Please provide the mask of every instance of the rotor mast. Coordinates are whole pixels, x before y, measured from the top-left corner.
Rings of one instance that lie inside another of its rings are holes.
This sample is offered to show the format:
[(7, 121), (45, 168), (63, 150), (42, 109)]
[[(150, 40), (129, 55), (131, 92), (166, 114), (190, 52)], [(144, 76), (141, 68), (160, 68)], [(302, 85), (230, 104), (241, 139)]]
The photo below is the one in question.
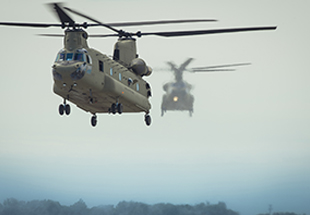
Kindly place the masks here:
[(74, 30), (67, 29), (65, 32), (64, 42), (64, 46), (66, 50), (72, 51), (75, 49), (84, 48), (88, 48), (87, 40), (88, 36), (88, 35), (84, 30), (80, 29), (72, 29)]

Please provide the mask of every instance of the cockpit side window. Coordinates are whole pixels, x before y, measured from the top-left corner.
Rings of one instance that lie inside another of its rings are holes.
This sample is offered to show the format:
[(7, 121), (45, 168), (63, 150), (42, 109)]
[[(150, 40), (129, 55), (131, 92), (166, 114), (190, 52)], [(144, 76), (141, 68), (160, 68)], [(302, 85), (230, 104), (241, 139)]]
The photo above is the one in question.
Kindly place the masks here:
[(92, 60), (90, 56), (88, 55), (86, 55), (87, 63), (92, 64)]
[(60, 61), (64, 61), (65, 59), (65, 53), (63, 52), (60, 53), (59, 52), (56, 58), (55, 62)]
[(65, 53), (60, 53), (59, 56), (59, 60), (63, 61), (65, 58)]

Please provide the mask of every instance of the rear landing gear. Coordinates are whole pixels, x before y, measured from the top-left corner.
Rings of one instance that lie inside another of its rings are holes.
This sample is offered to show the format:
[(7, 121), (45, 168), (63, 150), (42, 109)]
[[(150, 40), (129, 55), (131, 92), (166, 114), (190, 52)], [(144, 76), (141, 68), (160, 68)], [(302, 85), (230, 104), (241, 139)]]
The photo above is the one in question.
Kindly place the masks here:
[(91, 124), (94, 128), (96, 126), (97, 122), (97, 116), (94, 114), (91, 118)]
[(145, 117), (145, 119), (144, 119), (147, 126), (150, 126), (151, 124), (151, 116), (148, 114), (146, 114)]
[(117, 113), (122, 114), (123, 110), (123, 105), (120, 103), (113, 103), (109, 109), (108, 110), (109, 113), (115, 114)]

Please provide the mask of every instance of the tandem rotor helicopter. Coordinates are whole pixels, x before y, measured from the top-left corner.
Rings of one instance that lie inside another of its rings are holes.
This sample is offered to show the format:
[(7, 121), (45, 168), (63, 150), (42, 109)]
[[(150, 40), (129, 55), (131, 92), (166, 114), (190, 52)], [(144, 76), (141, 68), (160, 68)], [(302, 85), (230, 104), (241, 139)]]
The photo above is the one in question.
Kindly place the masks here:
[[(139, 31), (135, 33), (123, 31), (115, 28), (115, 26), (125, 26), (163, 24), (189, 22), (196, 22), (217, 21), (215, 20), (170, 20), (138, 22), (129, 22), (109, 24), (101, 22), (81, 13), (57, 3), (50, 3), (49, 6), (51, 6), (58, 16), (60, 21), (60, 24), (32, 23), (8, 22), (0, 22), (0, 25), (20, 27), (40, 28), (57, 27), (61, 27), (66, 35), (42, 34), (44, 36), (56, 36), (64, 38), (64, 47), (60, 50), (52, 67), (52, 71), (54, 82), (53, 92), (63, 98), (63, 103), (59, 107), (59, 115), (69, 115), (71, 109), (67, 101), (69, 101), (83, 110), (92, 114), (91, 121), (91, 126), (96, 126), (97, 122), (97, 113), (105, 113), (120, 114), (130, 112), (145, 112), (144, 121), (148, 127), (151, 123), (150, 113), (151, 105), (148, 99), (152, 95), (150, 84), (145, 81), (142, 77), (151, 75), (152, 70), (137, 54), (135, 37), (149, 36), (174, 37), (237, 32), (271, 30), (275, 30), (277, 26), (236, 28), (205, 30), (179, 31), (165, 32), (143, 32)], [(108, 37), (119, 37), (114, 46), (113, 59), (104, 54), (88, 46), (87, 39), (91, 37), (103, 38)], [(88, 35), (84, 29), (97, 26), (107, 28), (114, 32), (113, 34), (95, 35)], [(64, 11), (68, 11), (95, 23), (77, 23)]]
[(161, 116), (164, 116), (164, 114), (167, 110), (172, 111), (189, 111), (189, 115), (192, 116), (193, 111), (194, 97), (191, 93), (192, 85), (185, 81), (184, 82), (183, 75), (184, 71), (193, 72), (209, 72), (230, 71), (234, 71), (236, 70), (227, 67), (232, 67), (250, 65), (250, 63), (244, 63), (224, 65), (210, 66), (204, 67), (186, 68), (194, 59), (193, 58), (189, 58), (178, 67), (171, 61), (167, 62), (167, 63), (173, 73), (175, 78), (175, 82), (169, 82), (163, 85), (163, 89), (166, 93), (163, 95), (161, 107)]

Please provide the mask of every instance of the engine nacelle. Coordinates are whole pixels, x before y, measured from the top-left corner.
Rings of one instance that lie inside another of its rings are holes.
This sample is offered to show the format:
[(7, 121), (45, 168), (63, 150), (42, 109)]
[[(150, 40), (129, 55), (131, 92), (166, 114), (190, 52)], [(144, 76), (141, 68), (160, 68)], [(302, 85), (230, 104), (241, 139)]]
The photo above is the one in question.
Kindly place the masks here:
[(152, 71), (152, 69), (148, 66), (146, 64), (141, 58), (136, 58), (132, 60), (130, 64), (130, 67), (136, 75), (143, 76), (147, 76), (151, 75)]

